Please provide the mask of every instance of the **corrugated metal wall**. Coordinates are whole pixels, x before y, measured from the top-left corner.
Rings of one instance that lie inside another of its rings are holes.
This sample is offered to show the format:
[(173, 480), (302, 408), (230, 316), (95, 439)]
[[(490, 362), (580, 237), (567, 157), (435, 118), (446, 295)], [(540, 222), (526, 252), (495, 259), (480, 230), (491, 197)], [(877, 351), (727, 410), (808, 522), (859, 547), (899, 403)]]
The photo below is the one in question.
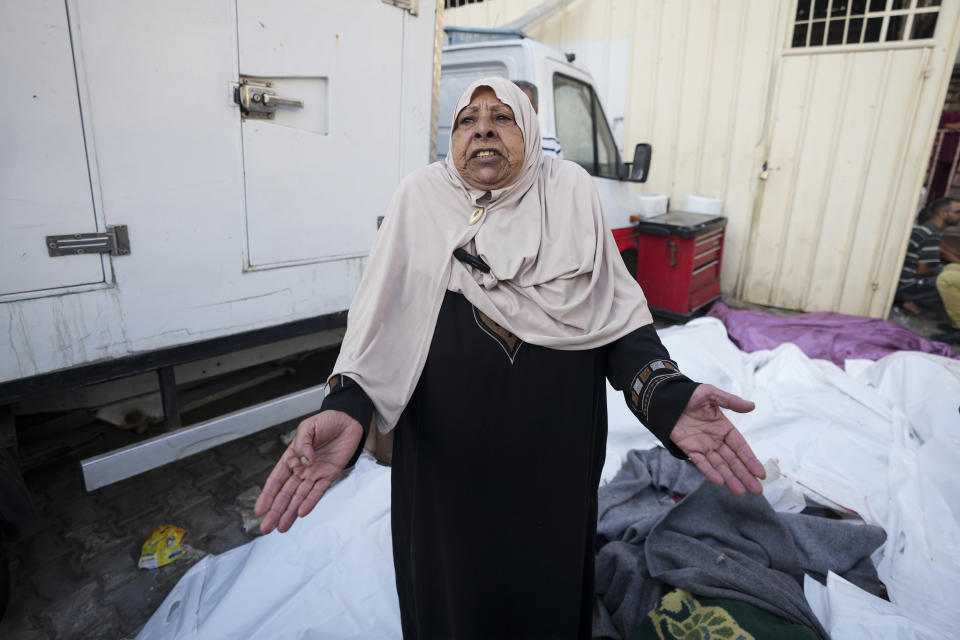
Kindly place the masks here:
[(849, 53), (786, 56), (781, 67), (769, 147), (770, 176), (759, 203), (741, 293), (747, 299), (786, 308), (828, 309), (857, 314), (884, 315), (888, 283), (899, 276), (897, 233), (891, 243), (891, 230), (903, 231), (903, 214), (917, 211), (916, 173), (923, 168), (909, 162), (914, 123), (929, 122), (931, 116), (917, 113), (930, 51), (925, 48)]
[(705, 195), (722, 198), (728, 222), (722, 281), (724, 292), (734, 292), (742, 267), (758, 185), (756, 178), (763, 160), (763, 135), (768, 91), (774, 59), (779, 12), (777, 4), (762, 0), (728, 0), (724, 2), (640, 2), (634, 24), (634, 70), (630, 80), (631, 100), (627, 118), (628, 140), (649, 140), (655, 149), (649, 188), (670, 195), (672, 208), (681, 209), (688, 194)]
[[(729, 225), (723, 275), (723, 291), (749, 301), (789, 308), (884, 316), (888, 311), (913, 218), (925, 163), (958, 43), (958, 2), (943, 3), (936, 38), (910, 48), (875, 47), (876, 51), (791, 50), (784, 45), (797, 7), (796, 0), (577, 0), (527, 31), (528, 35), (577, 56), (577, 60), (592, 72), (621, 149), (646, 141), (655, 147), (650, 178), (641, 190), (669, 194), (672, 208), (681, 208), (688, 194), (722, 197)], [(516, 19), (541, 3), (536, 0), (490, 0), (445, 11), (445, 25), (495, 27)], [(758, 179), (765, 160), (770, 168), (767, 182)]]

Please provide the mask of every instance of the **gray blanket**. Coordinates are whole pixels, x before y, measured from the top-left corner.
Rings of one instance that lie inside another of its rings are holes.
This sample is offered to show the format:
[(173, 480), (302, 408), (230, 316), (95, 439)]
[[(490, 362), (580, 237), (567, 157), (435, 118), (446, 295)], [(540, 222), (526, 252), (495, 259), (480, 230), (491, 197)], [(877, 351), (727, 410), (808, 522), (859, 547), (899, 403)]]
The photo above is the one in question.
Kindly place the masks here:
[(710, 484), (690, 463), (677, 460), (661, 447), (647, 451), (631, 451), (617, 476), (599, 490), (598, 552), (596, 566), (597, 613), (593, 633), (595, 638), (623, 638), (635, 628), (664, 593), (677, 586), (699, 595), (739, 599), (813, 629), (823, 638), (829, 637), (807, 605), (802, 586), (804, 572), (821, 580), (831, 570), (876, 595), (882, 587), (869, 556), (886, 539), (882, 528), (805, 515), (775, 513), (763, 496), (736, 497), (725, 488)]

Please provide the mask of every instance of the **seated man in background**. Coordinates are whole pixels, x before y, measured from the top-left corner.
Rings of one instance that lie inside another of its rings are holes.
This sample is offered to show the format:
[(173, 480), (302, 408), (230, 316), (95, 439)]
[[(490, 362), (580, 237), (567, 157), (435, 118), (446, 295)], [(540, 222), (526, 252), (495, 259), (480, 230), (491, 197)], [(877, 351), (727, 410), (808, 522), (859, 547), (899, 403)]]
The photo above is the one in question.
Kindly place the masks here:
[(935, 282), (942, 269), (941, 252), (949, 262), (960, 262), (960, 256), (953, 248), (945, 245), (941, 248), (941, 233), (944, 228), (960, 223), (960, 201), (952, 198), (941, 198), (921, 211), (912, 230), (896, 294), (895, 301), (914, 314), (921, 313), (923, 308), (940, 303), (941, 299)]
[[(541, 135), (541, 144), (542, 150), (545, 155), (552, 156), (560, 159), (564, 159), (562, 148), (559, 141), (556, 137), (547, 135)], [(521, 80), (513, 80), (514, 84), (520, 88), (529, 99), (536, 113), (539, 114), (538, 95), (538, 89), (536, 85), (530, 82)]]

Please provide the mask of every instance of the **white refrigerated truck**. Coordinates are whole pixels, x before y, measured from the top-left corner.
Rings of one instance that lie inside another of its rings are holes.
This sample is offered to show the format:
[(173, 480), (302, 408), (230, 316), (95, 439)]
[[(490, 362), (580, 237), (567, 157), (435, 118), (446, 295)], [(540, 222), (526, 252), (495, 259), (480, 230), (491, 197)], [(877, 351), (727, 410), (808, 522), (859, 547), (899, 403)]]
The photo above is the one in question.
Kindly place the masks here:
[(381, 216), (400, 177), (430, 162), (432, 107), (439, 77), (437, 3), (402, 0), (224, 0), (148, 2), (59, 0), (13, 0), (0, 3), (0, 86), (4, 87), (0, 126), (0, 451), (13, 447), (15, 414), (117, 401), (118, 395), (162, 392), (169, 432), (135, 446), (82, 462), (85, 481), (91, 489), (315, 409), (323, 389), (310, 390), (180, 429), (176, 389), (214, 371), (222, 372), (298, 351), (337, 343)]

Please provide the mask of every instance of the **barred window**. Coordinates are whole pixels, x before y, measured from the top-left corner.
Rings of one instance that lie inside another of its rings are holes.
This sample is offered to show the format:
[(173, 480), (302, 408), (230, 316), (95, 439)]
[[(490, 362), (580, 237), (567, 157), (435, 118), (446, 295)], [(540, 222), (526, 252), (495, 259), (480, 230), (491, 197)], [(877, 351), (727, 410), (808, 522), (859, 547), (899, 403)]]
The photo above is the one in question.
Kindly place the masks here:
[(933, 38), (939, 14), (940, 0), (798, 0), (791, 46), (795, 48), (846, 45), (926, 39)]
[(484, 0), (444, 0), (444, 8), (446, 9), (459, 7), (464, 5), (471, 4), (482, 3)]

